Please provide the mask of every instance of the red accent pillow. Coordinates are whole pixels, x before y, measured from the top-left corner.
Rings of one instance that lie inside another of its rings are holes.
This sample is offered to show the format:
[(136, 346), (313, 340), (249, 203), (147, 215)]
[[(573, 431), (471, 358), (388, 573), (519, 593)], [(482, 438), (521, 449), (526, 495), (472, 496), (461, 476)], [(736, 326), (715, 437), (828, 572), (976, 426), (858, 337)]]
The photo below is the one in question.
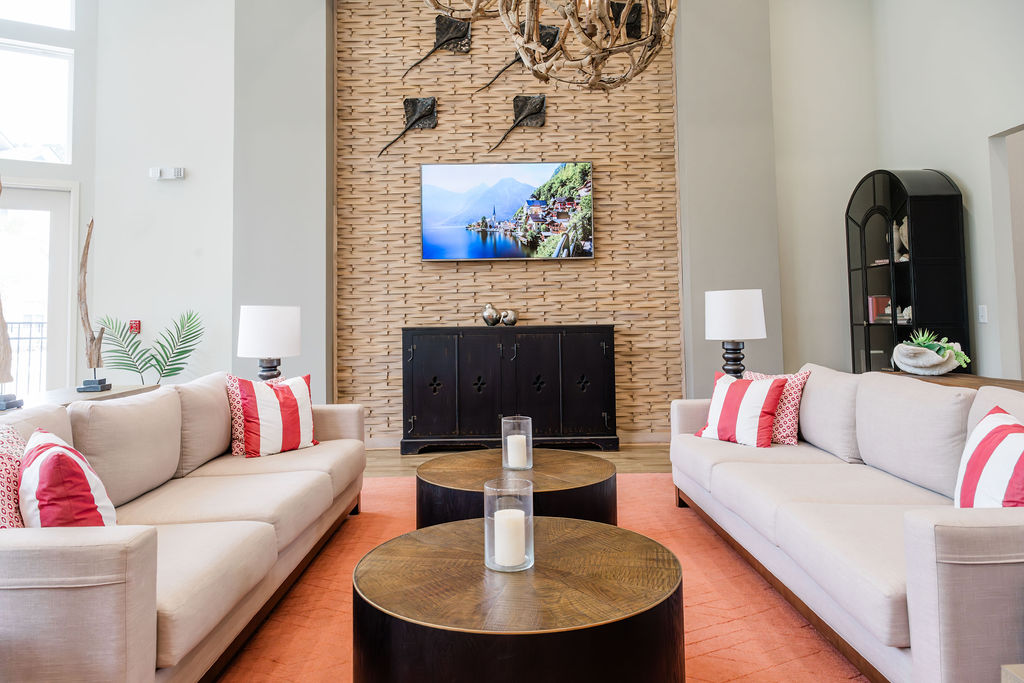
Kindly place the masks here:
[(256, 382), (228, 375), (228, 395), (237, 393), (236, 400), (232, 400), (232, 412), (239, 410), (241, 414), (241, 435), (236, 446), (234, 413), (232, 422), (233, 426), (232, 454), (243, 454), (247, 457), (258, 457), (308, 447), (316, 444), (313, 434), (313, 425), (310, 376), (266, 382)]
[(101, 481), (83, 456), (56, 435), (37, 429), (29, 440), (22, 460), (19, 494), (19, 504), (25, 527), (113, 526), (115, 522), (115, 510)]
[(785, 379), (786, 383), (781, 396), (777, 410), (773, 427), (772, 442), (787, 445), (797, 445), (798, 439), (800, 403), (803, 389), (810, 375), (810, 369), (793, 374), (770, 375), (748, 371), (743, 373), (743, 379), (748, 380), (779, 379)]
[(786, 383), (785, 379), (744, 380), (717, 371), (707, 425), (695, 434), (701, 437), (760, 447), (770, 447), (775, 415), (781, 395)]
[(19, 507), (19, 494), (20, 468), (21, 460), (25, 452), (26, 443), (14, 428), (8, 425), (0, 425), (0, 528), (20, 528), (24, 527)]
[(981, 420), (968, 437), (961, 461), (954, 497), (955, 506), (959, 508), (979, 508), (1024, 507), (1024, 425), (997, 405)]

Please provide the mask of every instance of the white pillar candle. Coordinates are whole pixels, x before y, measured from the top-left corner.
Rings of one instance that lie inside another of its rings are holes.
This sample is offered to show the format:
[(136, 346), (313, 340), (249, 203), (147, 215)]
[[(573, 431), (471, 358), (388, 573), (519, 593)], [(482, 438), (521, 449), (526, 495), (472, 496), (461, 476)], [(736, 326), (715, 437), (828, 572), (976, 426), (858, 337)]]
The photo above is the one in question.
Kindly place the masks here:
[(502, 509), (494, 512), (494, 562), (500, 566), (512, 567), (523, 564), (526, 559), (525, 542), (526, 544), (525, 513), (522, 509)]
[(512, 434), (507, 437), (506, 441), (508, 454), (508, 466), (516, 468), (525, 468), (527, 465), (527, 439), (526, 435), (520, 434)]

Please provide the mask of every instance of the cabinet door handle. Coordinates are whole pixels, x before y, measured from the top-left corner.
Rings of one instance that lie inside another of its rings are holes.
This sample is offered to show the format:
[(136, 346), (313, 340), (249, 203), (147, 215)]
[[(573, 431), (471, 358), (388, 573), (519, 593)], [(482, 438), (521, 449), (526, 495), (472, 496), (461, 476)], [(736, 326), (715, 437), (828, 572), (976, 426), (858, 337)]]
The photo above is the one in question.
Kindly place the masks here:
[(606, 342), (602, 341), (600, 344), (602, 351), (602, 356), (607, 358), (607, 354), (608, 346)]
[(411, 433), (413, 430), (415, 425), (416, 417), (417, 416), (412, 416), (408, 419), (409, 427), (406, 433)]
[(409, 354), (408, 359), (407, 357), (406, 362), (411, 362), (413, 359), (414, 355), (415, 345), (411, 345), (407, 350)]
[(514, 343), (513, 348), (513, 354), (511, 358), (508, 360), (513, 361), (517, 358), (518, 353), (518, 343)]
[(497, 347), (499, 355), (499, 359), (503, 359), (503, 344), (498, 342)]
[(604, 420), (605, 428), (608, 429), (610, 428), (609, 419), (609, 414), (606, 412), (602, 412), (602, 416)]

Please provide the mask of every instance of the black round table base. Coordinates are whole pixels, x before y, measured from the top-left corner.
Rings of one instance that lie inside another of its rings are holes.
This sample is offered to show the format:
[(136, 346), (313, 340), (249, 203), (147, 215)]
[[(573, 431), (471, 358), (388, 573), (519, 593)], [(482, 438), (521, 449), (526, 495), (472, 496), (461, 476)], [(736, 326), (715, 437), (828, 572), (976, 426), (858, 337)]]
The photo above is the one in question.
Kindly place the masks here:
[(430, 627), (406, 621), (379, 610), (354, 591), (353, 613), (354, 683), (520, 683), (524, 681), (562, 683), (573, 681), (603, 682), (644, 681), (671, 683), (684, 681), (682, 584), (667, 599), (645, 611), (620, 620), (585, 628), (557, 632), (520, 634), (467, 632)]
[[(555, 491), (535, 492), (533, 498), (535, 516), (564, 517), (593, 521), (613, 525), (617, 525), (617, 500), (616, 477), (612, 476), (606, 480), (589, 485)], [(453, 521), (480, 518), (484, 515), (484, 492), (449, 488), (433, 484), (417, 477), (416, 482), (416, 529)]]

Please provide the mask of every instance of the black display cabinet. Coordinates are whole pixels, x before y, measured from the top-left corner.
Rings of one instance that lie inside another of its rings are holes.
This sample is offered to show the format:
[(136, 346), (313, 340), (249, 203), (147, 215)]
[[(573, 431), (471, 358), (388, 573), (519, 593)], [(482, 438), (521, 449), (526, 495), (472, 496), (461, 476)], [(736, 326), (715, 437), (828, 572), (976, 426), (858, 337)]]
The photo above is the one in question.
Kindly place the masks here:
[(853, 370), (859, 372), (892, 369), (891, 357), (895, 345), (906, 340), (915, 328), (926, 328), (961, 344), (964, 352), (971, 356), (965, 258), (962, 196), (954, 182), (942, 172), (931, 170), (890, 171), (878, 170), (865, 176), (856, 187), (850, 199), (846, 213)]
[(523, 414), (532, 417), (535, 447), (586, 446), (609, 450), (618, 450), (615, 417), (614, 333), (611, 325), (569, 325), (563, 326), (403, 328), (403, 437), (401, 443), (401, 454), (417, 453), (428, 448), (501, 447), (501, 416)]

